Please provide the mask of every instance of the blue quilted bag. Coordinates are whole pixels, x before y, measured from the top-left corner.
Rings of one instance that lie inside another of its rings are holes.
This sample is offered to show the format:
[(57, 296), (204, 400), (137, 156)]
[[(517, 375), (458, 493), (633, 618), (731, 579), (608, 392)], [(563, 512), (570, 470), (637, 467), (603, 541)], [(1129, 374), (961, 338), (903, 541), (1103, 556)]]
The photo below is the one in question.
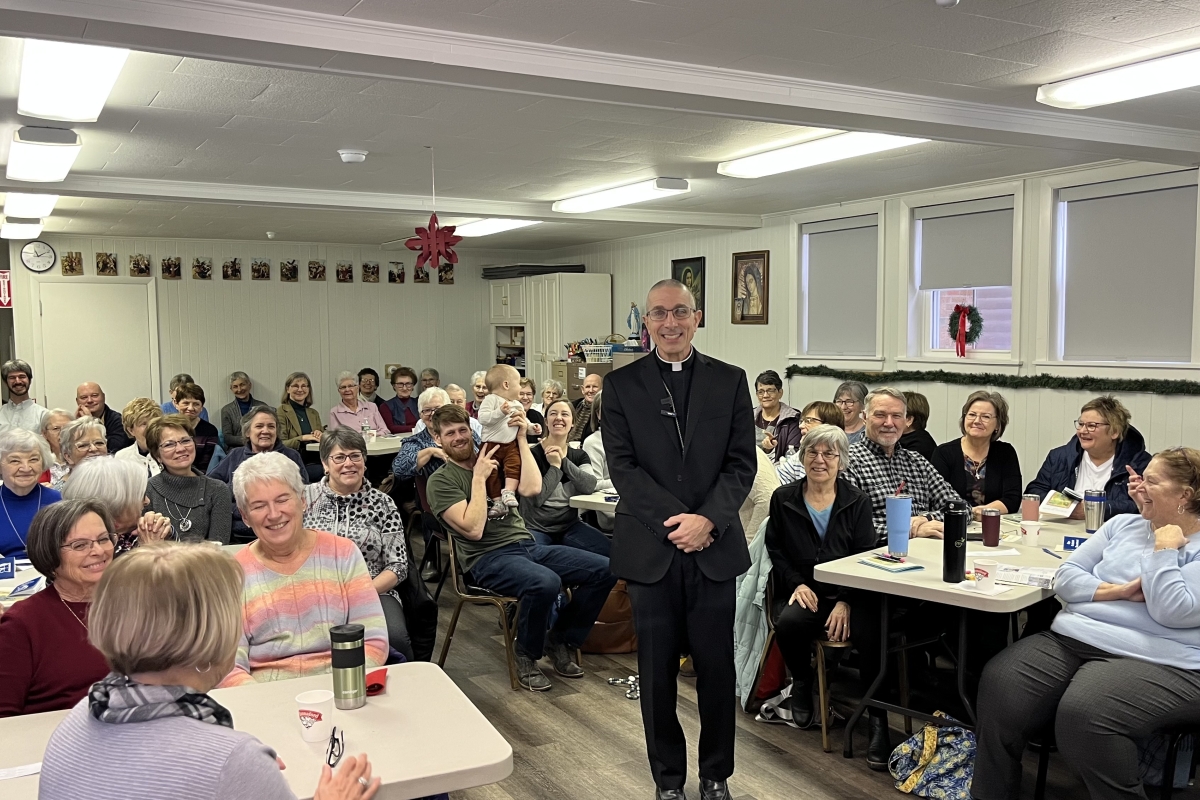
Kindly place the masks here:
[[(889, 758), (889, 769), (899, 791), (934, 800), (970, 800), (970, 787), (976, 750), (976, 741), (974, 733), (958, 726), (940, 726), (928, 724), (896, 748)], [(951, 717), (939, 711), (934, 715), (953, 721)]]

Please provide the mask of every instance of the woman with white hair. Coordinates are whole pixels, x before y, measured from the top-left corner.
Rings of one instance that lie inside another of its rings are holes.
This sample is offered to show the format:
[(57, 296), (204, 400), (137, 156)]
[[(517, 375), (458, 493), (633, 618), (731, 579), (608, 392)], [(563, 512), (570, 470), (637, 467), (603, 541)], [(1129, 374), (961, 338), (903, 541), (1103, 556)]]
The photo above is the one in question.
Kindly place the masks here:
[(359, 431), (370, 430), (382, 435), (387, 435), (389, 431), (375, 403), (363, 400), (359, 394), (359, 379), (353, 372), (344, 371), (338, 375), (337, 387), (341, 402), (332, 408), (329, 414), (328, 430), (346, 427)]
[(490, 394), (486, 382), (486, 371), (481, 370), (473, 373), (471, 380), (471, 388), (473, 396), (473, 400), (467, 403), (466, 408), (470, 417), (474, 419), (478, 418), (479, 409), (484, 399)]
[(25, 429), (13, 427), (0, 434), (0, 508), (3, 512), (0, 522), (0, 557), (27, 558), (27, 536), (31, 522), (41, 508), (61, 500), (60, 492), (41, 485), (38, 480), (50, 462), (50, 448), (43, 438)]
[(56, 481), (52, 482), (52, 488), (62, 491), (73, 469), (87, 459), (107, 455), (107, 431), (103, 422), (92, 417), (86, 416), (76, 419), (63, 427), (60, 433), (60, 446), (67, 469)]
[(381, 604), (360, 551), (353, 540), (304, 527), (303, 485), (294, 463), (282, 454), (270, 452), (254, 455), (241, 464), (233, 475), (233, 496), (242, 516), (257, 538), (235, 556), (245, 574), (242, 609), (243, 625), (235, 663), (220, 685), (228, 686), (325, 674), (331, 670), (330, 628), (341, 624), (363, 624), (367, 669), (383, 665), (388, 657), (387, 627)]
[(46, 470), (40, 478), (40, 482), (53, 485), (61, 479), (70, 470), (62, 456), (61, 445), (61, 432), (63, 428), (74, 420), (74, 415), (64, 409), (58, 408), (49, 411), (43, 418), (40, 433), (50, 447), (51, 457)]
[(558, 381), (550, 379), (544, 382), (541, 387), (541, 402), (533, 403), (532, 408), (543, 414), (546, 407), (555, 401), (565, 396), (566, 391), (564, 386)]
[(117, 537), (115, 555), (119, 556), (142, 543), (160, 541), (171, 535), (171, 519), (152, 511), (146, 511), (148, 478), (145, 470), (135, 463), (106, 458), (98, 459), (93, 458), (86, 461), (74, 469), (62, 496), (66, 499), (77, 500), (94, 499), (106, 506), (113, 523), (112, 531)]

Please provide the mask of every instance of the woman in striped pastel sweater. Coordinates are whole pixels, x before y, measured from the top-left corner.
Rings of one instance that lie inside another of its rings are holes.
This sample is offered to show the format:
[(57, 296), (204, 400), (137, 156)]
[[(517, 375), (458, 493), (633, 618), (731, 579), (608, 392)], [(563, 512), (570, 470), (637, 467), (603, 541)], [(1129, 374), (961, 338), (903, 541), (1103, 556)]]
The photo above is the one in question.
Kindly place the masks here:
[(354, 541), (303, 527), (302, 482), (293, 462), (278, 452), (266, 452), (249, 457), (233, 474), (233, 494), (243, 518), (259, 538), (235, 556), (245, 572), (243, 595), (243, 630), (234, 667), (221, 686), (295, 678), (329, 672), (331, 667), (330, 627), (354, 622), (364, 626), (367, 668), (383, 665), (388, 655), (388, 640), (382, 607), (361, 554)]

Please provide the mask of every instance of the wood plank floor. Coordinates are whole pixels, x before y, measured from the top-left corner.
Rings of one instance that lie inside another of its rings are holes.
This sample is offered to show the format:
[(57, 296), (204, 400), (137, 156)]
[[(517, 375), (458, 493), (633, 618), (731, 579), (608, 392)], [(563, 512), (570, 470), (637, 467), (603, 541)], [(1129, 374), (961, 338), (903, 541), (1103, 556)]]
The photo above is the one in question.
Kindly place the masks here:
[[(584, 656), (585, 678), (565, 681), (548, 671), (554, 688), (546, 693), (510, 689), (496, 612), (487, 607), (467, 607), (463, 610), (445, 670), (514, 748), (513, 775), (500, 783), (453, 794), (454, 800), (610, 800), (614, 798), (654, 798), (654, 786), (647, 762), (639, 704), (624, 697), (624, 687), (608, 685), (609, 677), (625, 677), (636, 671), (636, 656)], [(864, 761), (866, 724), (860, 722), (854, 760), (845, 760), (841, 754), (842, 725), (835, 728), (835, 753), (822, 752), (819, 729), (800, 731), (784, 726), (756, 723), (751, 715), (739, 712), (736, 749), (737, 768), (729, 786), (737, 800), (872, 800), (897, 793), (888, 774), (869, 771)], [(693, 679), (680, 679), (679, 714), (689, 742), (688, 800), (699, 798), (695, 747), (699, 730)], [(1054, 756), (1049, 775), (1047, 798), (1087, 798), (1086, 790), (1058, 756)], [(455, 594), (448, 586), (441, 596), (437, 658), (454, 606)], [(1024, 798), (1032, 798), (1036, 759), (1031, 753), (1025, 760)], [(903, 731), (895, 727), (892, 740), (898, 744)]]

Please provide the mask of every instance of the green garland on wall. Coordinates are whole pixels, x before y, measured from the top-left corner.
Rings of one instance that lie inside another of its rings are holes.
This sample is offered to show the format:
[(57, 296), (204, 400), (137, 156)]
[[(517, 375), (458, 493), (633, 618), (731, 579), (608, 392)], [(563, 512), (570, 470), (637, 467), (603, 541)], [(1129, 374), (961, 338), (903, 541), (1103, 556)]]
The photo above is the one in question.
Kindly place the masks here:
[(1075, 378), (1042, 374), (1031, 376), (1021, 376), (987, 373), (964, 373), (939, 370), (915, 371), (869, 372), (833, 369), (823, 365), (812, 367), (789, 365), (785, 371), (786, 377), (820, 377), (860, 381), (873, 387), (896, 382), (934, 382), (958, 385), (995, 387), (1017, 389), (1048, 389), (1102, 393), (1115, 392), (1133, 392), (1166, 395), (1200, 395), (1200, 382), (1183, 380), (1097, 378), (1089, 376)]

